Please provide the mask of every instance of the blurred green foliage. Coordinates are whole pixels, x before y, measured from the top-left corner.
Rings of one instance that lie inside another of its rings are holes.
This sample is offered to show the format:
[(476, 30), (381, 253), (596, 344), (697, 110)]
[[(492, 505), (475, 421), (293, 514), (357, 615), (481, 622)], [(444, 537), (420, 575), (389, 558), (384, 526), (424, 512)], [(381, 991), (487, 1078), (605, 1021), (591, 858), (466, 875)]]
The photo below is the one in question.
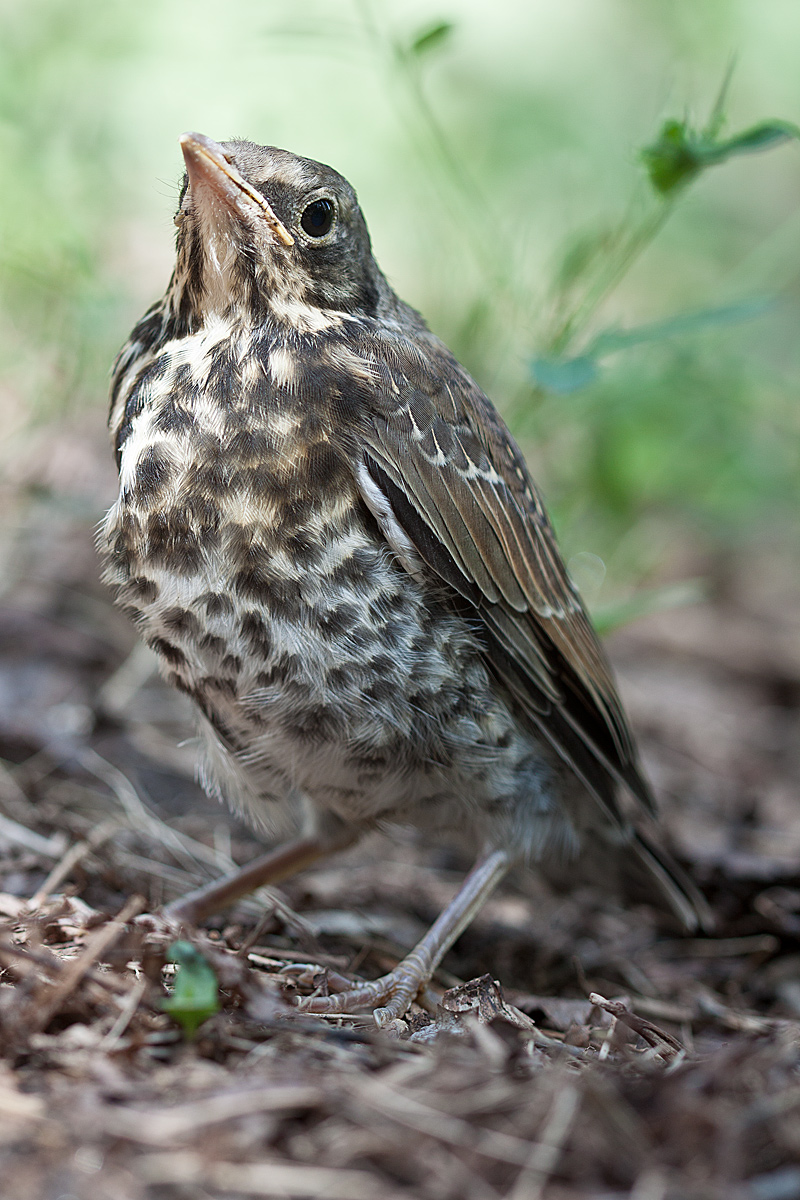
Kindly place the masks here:
[(666, 195), (696, 179), (705, 169), (725, 162), (731, 158), (764, 150), (798, 138), (800, 130), (795, 126), (783, 121), (764, 121), (734, 136), (721, 140), (709, 131), (696, 132), (685, 121), (669, 120), (664, 123), (656, 141), (642, 150), (642, 159), (645, 164), (652, 184), (657, 191)]
[(4, 384), (31, 415), (54, 415), (66, 404), (96, 399), (107, 367), (109, 349), (118, 335), (125, 300), (105, 268), (104, 253), (113, 234), (109, 219), (114, 196), (113, 132), (104, 112), (103, 93), (115, 61), (128, 55), (132, 47), (114, 21), (105, 20), (100, 6), (64, 6), (49, 0), (27, 6), (3, 4), (0, 37), (0, 155), (4, 165), (0, 204), (0, 364)]
[[(800, 153), (795, 145), (743, 158), (793, 137), (800, 108), (800, 10), (788, 0), (699, 5), (692, 0), (496, 1), (490, 19), (478, 0), (446, 5), (432, 0), (307, 0), (301, 9), (285, 0), (186, 0), (130, 6), (118, 0), (33, 0), (28, 6), (0, 0), (0, 149), (5, 167), (0, 199), (0, 433), (104, 401), (108, 366), (137, 315), (164, 287), (171, 267), (172, 216), (181, 174), (176, 137), (185, 128), (272, 143), (333, 163), (358, 186), (380, 262), (402, 295), (421, 309), (507, 415), (549, 497), (568, 557), (592, 550), (609, 566), (599, 602), (654, 570), (675, 543), (697, 536), (721, 542), (787, 534), (800, 502), (798, 284)], [(733, 52), (739, 57), (727, 90), (718, 86)]]

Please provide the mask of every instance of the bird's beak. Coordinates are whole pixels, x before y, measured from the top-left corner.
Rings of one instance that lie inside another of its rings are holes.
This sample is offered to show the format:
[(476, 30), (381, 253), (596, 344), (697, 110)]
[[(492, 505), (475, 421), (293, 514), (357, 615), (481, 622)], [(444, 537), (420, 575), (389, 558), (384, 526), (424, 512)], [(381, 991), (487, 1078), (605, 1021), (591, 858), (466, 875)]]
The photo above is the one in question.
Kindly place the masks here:
[(180, 142), (192, 190), (196, 193), (207, 187), (230, 208), (246, 212), (252, 216), (254, 207), (265, 222), (277, 240), (287, 247), (294, 245), (294, 239), (273, 211), (266, 199), (246, 181), (220, 145), (211, 139), (199, 133), (189, 132), (181, 135)]

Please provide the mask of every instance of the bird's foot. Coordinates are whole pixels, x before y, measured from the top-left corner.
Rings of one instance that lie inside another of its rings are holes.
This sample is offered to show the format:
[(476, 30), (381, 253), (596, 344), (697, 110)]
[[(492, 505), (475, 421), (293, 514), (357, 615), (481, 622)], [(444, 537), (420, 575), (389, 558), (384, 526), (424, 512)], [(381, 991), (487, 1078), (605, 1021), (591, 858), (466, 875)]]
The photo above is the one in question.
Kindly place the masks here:
[(134, 927), (144, 933), (148, 943), (154, 945), (161, 945), (174, 941), (180, 937), (183, 928), (180, 922), (172, 917), (165, 911), (148, 911), (138, 915), (133, 922)]
[(299, 1000), (298, 1007), (304, 1012), (329, 1015), (344, 1014), (371, 1008), (376, 1025), (381, 1029), (404, 1016), (412, 1002), (427, 985), (430, 975), (417, 962), (413, 963), (404, 960), (392, 971), (376, 980), (355, 985), (335, 994), (327, 996), (313, 996)]
[(384, 1028), (404, 1015), (412, 1002), (429, 981), (445, 953), (468, 924), (510, 866), (512, 859), (506, 850), (493, 849), (481, 856), (458, 891), (417, 946), (389, 973), (377, 980), (357, 985), (331, 996), (312, 996), (299, 1002), (298, 1008), (306, 1012), (328, 1014), (346, 1013), (365, 1008), (373, 1008), (373, 1015), (378, 1028)]

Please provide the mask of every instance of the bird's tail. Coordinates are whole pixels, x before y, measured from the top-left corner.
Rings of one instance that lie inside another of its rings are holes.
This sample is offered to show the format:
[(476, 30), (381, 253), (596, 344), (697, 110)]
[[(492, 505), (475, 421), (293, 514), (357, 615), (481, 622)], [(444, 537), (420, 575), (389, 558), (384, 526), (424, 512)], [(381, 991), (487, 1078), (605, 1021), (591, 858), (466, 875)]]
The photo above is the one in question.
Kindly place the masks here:
[(707, 933), (712, 931), (715, 923), (713, 914), (707, 902), (687, 873), (679, 866), (669, 854), (653, 843), (637, 829), (633, 834), (629, 849), (633, 852), (635, 866), (644, 868), (651, 884), (655, 883), (663, 899), (689, 932), (702, 931)]
[(628, 825), (621, 828), (608, 826), (595, 829), (592, 837), (584, 838), (582, 850), (576, 859), (550, 860), (536, 865), (549, 884), (558, 892), (572, 890), (577, 879), (605, 893), (614, 893), (624, 900), (647, 904), (674, 914), (688, 932), (710, 932), (715, 924), (710, 907), (693, 881), (668, 852), (652, 841), (640, 830)]

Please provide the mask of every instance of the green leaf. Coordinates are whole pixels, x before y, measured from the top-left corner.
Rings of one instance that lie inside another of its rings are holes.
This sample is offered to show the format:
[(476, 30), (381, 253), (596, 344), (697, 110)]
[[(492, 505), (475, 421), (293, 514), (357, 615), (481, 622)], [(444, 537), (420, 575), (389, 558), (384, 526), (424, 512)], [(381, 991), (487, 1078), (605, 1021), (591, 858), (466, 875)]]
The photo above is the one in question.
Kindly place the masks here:
[(756, 152), (800, 138), (800, 128), (788, 122), (780, 121), (765, 121), (721, 143), (719, 147), (725, 158), (737, 155)]
[(586, 386), (597, 378), (598, 366), (594, 358), (588, 355), (582, 355), (571, 359), (561, 360), (541, 356), (534, 359), (531, 368), (535, 382), (548, 391), (560, 394), (568, 394)]
[(455, 27), (454, 23), (449, 21), (441, 21), (425, 29), (414, 38), (409, 47), (410, 55), (419, 56), (440, 48), (450, 37)]
[(220, 1009), (217, 978), (215, 972), (202, 954), (187, 941), (181, 940), (171, 945), (167, 960), (177, 965), (172, 994), (161, 1002), (161, 1007), (179, 1023), (187, 1040), (192, 1038), (201, 1024)]
[(569, 359), (561, 359), (539, 356), (532, 361), (531, 369), (534, 381), (547, 391), (557, 394), (569, 394), (596, 381), (600, 371), (600, 359), (607, 355), (642, 344), (663, 342), (711, 327), (729, 325), (754, 319), (764, 314), (774, 305), (774, 298), (754, 297), (734, 304), (682, 314), (657, 322), (645, 324), (628, 329), (609, 329), (597, 335), (582, 355)]
[(733, 304), (681, 314), (661, 321), (645, 324), (628, 329), (609, 329), (599, 334), (592, 342), (586, 353), (598, 357), (641, 344), (665, 341), (675, 337), (693, 333), (705, 328), (729, 325), (753, 319), (762, 315), (772, 307), (774, 300), (766, 297), (755, 297)]
[(705, 599), (706, 592), (704, 580), (698, 578), (637, 593), (626, 600), (614, 602), (602, 605), (592, 611), (592, 621), (598, 633), (604, 636), (634, 621), (657, 612), (699, 603)]

